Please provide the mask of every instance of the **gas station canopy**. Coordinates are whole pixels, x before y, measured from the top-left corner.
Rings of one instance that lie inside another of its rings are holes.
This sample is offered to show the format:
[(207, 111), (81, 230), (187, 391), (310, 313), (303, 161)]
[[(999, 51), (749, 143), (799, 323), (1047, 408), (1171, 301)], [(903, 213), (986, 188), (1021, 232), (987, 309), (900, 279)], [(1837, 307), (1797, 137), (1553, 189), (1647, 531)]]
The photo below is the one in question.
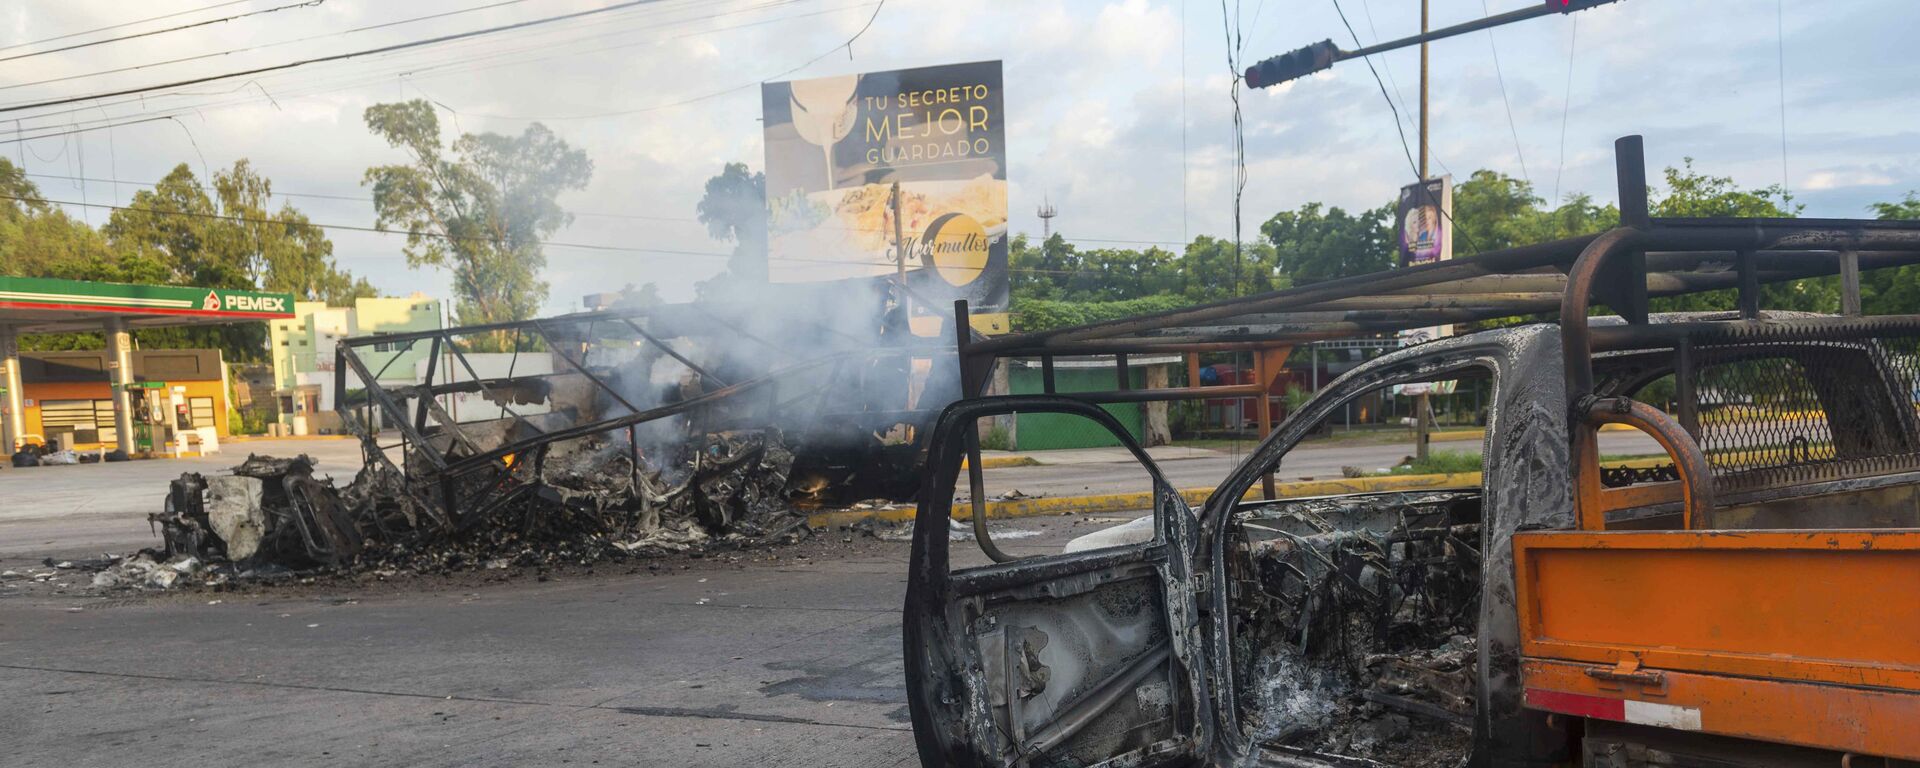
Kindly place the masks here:
[(19, 334), (101, 331), (109, 319), (119, 319), (129, 329), (220, 324), (251, 320), (262, 321), (294, 317), (294, 298), (291, 294), (191, 287), (123, 284), (40, 278), (0, 277), (0, 326), (10, 326)]
[(22, 335), (70, 332), (102, 332), (106, 338), (108, 378), (111, 384), (117, 447), (123, 456), (133, 453), (133, 419), (129, 391), (142, 386), (133, 380), (129, 332), (136, 329), (265, 321), (295, 317), (293, 294), (191, 287), (106, 283), (44, 278), (0, 277), (0, 437), (8, 454), (25, 443), (18, 337)]

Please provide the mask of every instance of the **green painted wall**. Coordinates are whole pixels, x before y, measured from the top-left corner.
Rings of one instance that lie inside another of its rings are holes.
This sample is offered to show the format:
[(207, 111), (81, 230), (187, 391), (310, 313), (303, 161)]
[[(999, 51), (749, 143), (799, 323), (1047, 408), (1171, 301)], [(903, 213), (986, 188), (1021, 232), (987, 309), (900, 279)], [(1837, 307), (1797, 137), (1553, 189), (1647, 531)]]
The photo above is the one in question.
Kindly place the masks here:
[[(1017, 446), (1021, 451), (1120, 446), (1119, 439), (1095, 422), (1078, 416), (1040, 413), (1017, 413)], [(1116, 388), (1116, 378), (1111, 367), (1093, 369), (1056, 368), (1055, 380), (1057, 392), (1109, 391)], [(1040, 368), (1015, 365), (1010, 372), (1009, 384), (1012, 394), (1039, 394), (1043, 392), (1043, 380)], [(1102, 406), (1119, 421), (1136, 441), (1141, 440), (1143, 433), (1142, 407), (1138, 404), (1114, 404)], [(1145, 386), (1145, 371), (1136, 367), (1130, 370), (1131, 387), (1140, 388)]]

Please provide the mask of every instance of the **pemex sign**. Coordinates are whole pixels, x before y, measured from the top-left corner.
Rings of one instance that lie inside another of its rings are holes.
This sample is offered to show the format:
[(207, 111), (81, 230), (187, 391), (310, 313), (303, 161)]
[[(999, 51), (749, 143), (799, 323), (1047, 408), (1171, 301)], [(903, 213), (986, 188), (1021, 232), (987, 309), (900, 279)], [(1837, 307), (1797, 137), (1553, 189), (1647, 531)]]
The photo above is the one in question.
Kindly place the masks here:
[(0, 309), (159, 315), (267, 320), (293, 317), (294, 297), (290, 293), (95, 282), (42, 278), (0, 277)]

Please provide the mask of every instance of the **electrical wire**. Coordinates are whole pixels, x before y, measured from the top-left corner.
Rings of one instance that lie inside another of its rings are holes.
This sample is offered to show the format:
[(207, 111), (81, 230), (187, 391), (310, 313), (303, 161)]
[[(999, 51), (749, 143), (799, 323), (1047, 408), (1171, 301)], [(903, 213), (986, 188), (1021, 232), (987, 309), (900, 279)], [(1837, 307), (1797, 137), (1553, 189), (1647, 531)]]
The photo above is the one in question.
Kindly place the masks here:
[[(643, 45), (658, 45), (670, 40), (734, 30), (770, 23), (814, 16), (827, 12), (866, 5), (860, 4), (820, 12), (803, 14), (723, 27), (710, 28), (679, 35), (593, 49), (570, 48), (566, 53), (544, 57), (501, 62), (484, 66), (463, 66), (475, 62), (506, 57), (525, 52), (570, 45), (583, 40), (610, 37), (663, 27), (708, 20), (719, 17), (763, 10), (805, 0), (782, 0), (752, 7), (654, 24), (634, 30), (598, 34), (576, 39), (489, 53), (478, 56), (429, 64), (401, 64), (393, 73), (420, 79), (458, 73), (472, 73), (507, 66), (521, 66), (542, 61)], [(350, 89), (385, 80), (390, 74), (366, 78), (355, 74), (341, 84), (333, 87), (310, 88), (300, 95), (308, 96)], [(664, 108), (712, 97), (708, 95), (670, 104), (656, 105), (641, 111)], [(218, 106), (234, 106), (256, 103), (259, 99), (245, 98), (223, 103)], [(74, 109), (33, 115), (29, 119), (69, 113), (83, 110)], [(123, 104), (133, 102), (145, 102), (146, 97), (136, 97), (109, 104)], [(440, 71), (436, 74), (421, 76), (418, 72)], [(243, 91), (246, 85), (226, 92)], [(467, 113), (474, 116), (497, 117), (483, 114)], [(737, 86), (726, 91), (740, 90)], [(159, 96), (178, 95), (179, 92)], [(57, 132), (45, 135), (62, 135)], [(248, 83), (257, 85), (257, 80)], [(259, 86), (264, 93), (264, 86)]]
[[(325, 93), (383, 81), (395, 74), (408, 75), (420, 72), (451, 68), (467, 63), (507, 57), (521, 53), (569, 45), (581, 41), (615, 36), (672, 25), (700, 21), (802, 0), (782, 0), (782, 1), (752, 8), (705, 15), (645, 26), (638, 29), (596, 34), (570, 40), (498, 51), (491, 51), (482, 55), (439, 62), (400, 63), (397, 68), (390, 64), (368, 72), (385, 72), (368, 78), (365, 72), (350, 75), (343, 86), (331, 88), (309, 88), (308, 93)], [(173, 91), (150, 96), (144, 94), (105, 103), (104, 107), (139, 103), (143, 109), (149, 105), (150, 100), (184, 95), (191, 96), (220, 96), (244, 90), (250, 85), (260, 88), (264, 93), (265, 89), (257, 79), (224, 92)], [(65, 110), (40, 112), (23, 119), (41, 119), (91, 110), (91, 107), (77, 107)], [(483, 41), (463, 41), (446, 46), (447, 51)], [(386, 54), (375, 58), (394, 60), (390, 57), (409, 55), (404, 53)], [(237, 102), (226, 102), (223, 104), (254, 103), (260, 99), (248, 98)], [(574, 50), (569, 55), (589, 53), (593, 50)], [(490, 67), (468, 68), (474, 72), (494, 68)], [(536, 36), (560, 30), (548, 30), (534, 33)], [(121, 119), (130, 115), (123, 113), (112, 119)], [(269, 74), (260, 79), (274, 78), (278, 75)], [(80, 121), (84, 124), (103, 121)], [(707, 31), (720, 31), (730, 27)], [(33, 126), (39, 128), (49, 126)]]
[(0, 106), (0, 113), (63, 105), (104, 98), (149, 92), (311, 65), (417, 48), (601, 14), (612, 11), (657, 3), (663, 0), (629, 0), (611, 6), (559, 15), (360, 50), (298, 60), (237, 71), (191, 78), (164, 83), (26, 103)]
[(128, 27), (153, 21), (157, 21), (245, 3), (252, 0), (229, 0), (220, 3), (122, 23), (98, 28), (0, 47), (0, 52), (26, 47)]
[[(158, 183), (141, 182), (121, 179), (103, 178), (86, 178), (40, 173), (25, 173), (28, 177), (134, 186), (147, 187), (158, 187)], [(586, 217), (674, 222), (699, 223), (697, 219), (686, 217), (674, 217), (588, 212), (569, 212), (576, 216)], [(332, 194), (292, 192), (273, 190), (269, 196), (319, 199), (354, 202), (373, 203), (372, 197)], [(214, 189), (209, 183), (196, 182), (190, 186), (206, 191)]]
[(1242, 198), (1248, 178), (1245, 161), (1245, 141), (1240, 89), (1244, 76), (1237, 57), (1240, 47), (1238, 10), (1229, 18), (1226, 0), (1221, 0), (1223, 31), (1226, 37), (1227, 63), (1230, 77), (1229, 90), (1232, 107), (1232, 121), (1234, 136), (1234, 155), (1235, 167), (1233, 209), (1234, 235), (1234, 259), (1232, 285), (1229, 295), (1238, 296), (1240, 292), (1243, 259), (1241, 239), (1242, 233)]
[[(1490, 48), (1497, 79), (1514, 143), (1517, 158), (1524, 178), (1531, 188), (1531, 181), (1522, 149), (1522, 144), (1504, 81), (1504, 77), (1492, 28), (1488, 28), (1486, 33)], [(1492, 16), (1486, 0), (1480, 0), (1483, 7), (1483, 16)]]
[[(677, 100), (635, 108), (578, 115), (546, 116), (528, 116), (506, 115), (466, 111), (461, 114), (490, 119), (530, 122), (559, 122), (597, 119), (638, 114), (685, 106), (756, 87), (766, 82), (776, 81), (802, 70), (840, 50), (847, 49), (865, 33), (884, 6), (885, 0), (872, 3), (874, 11), (865, 25), (848, 40), (803, 63), (767, 77)], [(726, 28), (730, 30), (828, 14), (865, 6), (870, 3), (858, 3), (803, 14), (749, 23)], [(641, 41), (643, 42), (578, 53), (593, 53), (651, 43), (656, 44), (663, 41)], [(570, 53), (548, 58), (557, 58), (579, 54)]]
[[(1376, 82), (1394, 117), (1394, 123), (1407, 160), (1417, 179), (1419, 175), (1418, 164), (1414, 158), (1402, 124), (1401, 113), (1387, 89), (1378, 71), (1374, 66), (1371, 56), (1365, 56), (1361, 59), (1366, 63)], [(1356, 47), (1365, 47), (1341, 7), (1339, 0), (1331, 0), (1339, 17), (1355, 42)]]
[(263, 50), (288, 45), (342, 36), (350, 34), (470, 13), (521, 3), (528, 0), (501, 0), (490, 4), (370, 25), (316, 35), (182, 57), (84, 73), (0, 86), (0, 90), (5, 90), (122, 73), (144, 69)]
[(1779, 93), (1782, 179), (1782, 189), (1785, 200), (1791, 201), (1791, 191), (1788, 158), (1786, 80), (1784, 49), (1784, 0), (1776, 0), (1776, 33)]
[(10, 61), (38, 56), (58, 53), (184, 30), (297, 8), (319, 6), (327, 0), (305, 0), (301, 2), (214, 19), (206, 20), (162, 29), (136, 33), (102, 40), (74, 44), (58, 48), (31, 52), (0, 58), (0, 62)]
[(1560, 190), (1565, 161), (1566, 138), (1571, 99), (1571, 91), (1577, 46), (1577, 29), (1579, 17), (1575, 15), (1570, 21), (1569, 50), (1559, 150), (1559, 157), (1555, 177), (1553, 203), (1556, 208), (1560, 205)]
[[(1426, 179), (1422, 178), (1418, 164), (1414, 159), (1402, 125), (1399, 111), (1378, 71), (1372, 63), (1372, 56), (1361, 57), (1367, 64), (1383, 97), (1393, 113), (1395, 126), (1404, 152), (1415, 177), (1424, 193)], [(1478, 251), (1470, 236), (1458, 227), (1450, 211), (1437, 200), (1428, 200), (1446, 221), (1447, 231), (1462, 238), (1469, 250)], [(1337, 13), (1358, 47), (1364, 47), (1340, 5), (1339, 0), (1331, 0)], [(1453, 175), (1444, 163), (1439, 163), (1448, 175)], [(1439, 158), (1429, 153), (1437, 162)]]

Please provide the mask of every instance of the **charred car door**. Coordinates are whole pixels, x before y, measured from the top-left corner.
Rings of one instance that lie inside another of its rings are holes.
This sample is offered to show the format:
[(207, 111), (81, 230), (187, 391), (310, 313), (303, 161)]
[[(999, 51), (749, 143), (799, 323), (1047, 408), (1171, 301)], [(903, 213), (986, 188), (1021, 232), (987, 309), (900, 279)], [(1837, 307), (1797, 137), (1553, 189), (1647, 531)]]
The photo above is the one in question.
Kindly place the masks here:
[[(910, 711), (923, 766), (1183, 765), (1195, 763), (1210, 750), (1213, 725), (1202, 655), (1191, 564), (1197, 524), (1186, 504), (1115, 418), (1098, 407), (1060, 396), (1012, 396), (961, 401), (944, 411), (930, 439), (927, 478), (916, 520), (903, 630)], [(986, 539), (981, 547), (1000, 563), (956, 569), (948, 551), (957, 480), (979, 418), (1013, 413), (1072, 416), (1106, 429), (1139, 461), (1152, 483), (1153, 531), (1152, 539), (1066, 554), (1007, 559)]]

